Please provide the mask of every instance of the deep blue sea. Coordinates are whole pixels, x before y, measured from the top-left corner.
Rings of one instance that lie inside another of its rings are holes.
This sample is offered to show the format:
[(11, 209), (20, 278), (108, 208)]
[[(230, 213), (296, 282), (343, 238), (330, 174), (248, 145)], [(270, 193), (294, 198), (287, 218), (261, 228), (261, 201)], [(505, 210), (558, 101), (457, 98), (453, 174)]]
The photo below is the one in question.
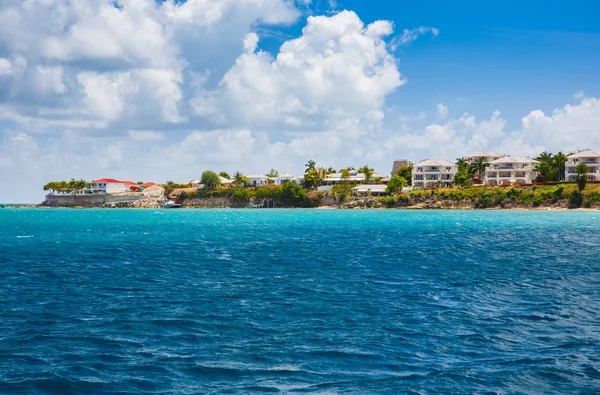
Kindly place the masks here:
[(227, 393), (415, 394), (600, 394), (600, 212), (325, 210), (204, 210), (0, 209), (0, 394), (194, 394)]

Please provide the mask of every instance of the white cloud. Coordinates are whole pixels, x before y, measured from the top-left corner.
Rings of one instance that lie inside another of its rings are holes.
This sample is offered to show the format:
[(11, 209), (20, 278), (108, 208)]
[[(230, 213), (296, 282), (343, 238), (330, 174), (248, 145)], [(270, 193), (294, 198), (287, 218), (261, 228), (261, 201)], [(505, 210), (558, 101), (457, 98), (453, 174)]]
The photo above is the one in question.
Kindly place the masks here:
[(283, 43), (276, 57), (261, 51), (255, 53), (257, 35), (248, 35), (244, 44), (247, 52), (239, 57), (232, 68), (224, 75), (218, 90), (210, 92), (200, 91), (191, 103), (197, 115), (213, 115), (214, 121), (239, 125), (314, 130), (327, 130), (342, 122), (363, 122), (371, 125), (378, 124), (383, 116), (382, 107), (386, 96), (404, 83), (397, 68), (396, 59), (388, 52), (383, 38), (393, 31), (390, 22), (378, 21), (365, 27), (356, 14), (347, 10), (330, 17), (309, 17), (301, 37)]
[(522, 119), (522, 136), (524, 141), (530, 144), (541, 144), (556, 150), (574, 150), (587, 147), (600, 147), (600, 104), (600, 100), (592, 97), (582, 99), (578, 105), (567, 105), (561, 109), (555, 109), (549, 116), (539, 110), (533, 111)]
[(254, 53), (257, 47), (259, 39), (259, 37), (256, 33), (252, 32), (247, 34), (243, 41), (243, 46), (247, 53)]
[(67, 88), (64, 83), (63, 78), (63, 68), (59, 66), (49, 67), (38, 65), (37, 70), (39, 77), (38, 83), (41, 90), (46, 91), (51, 93), (62, 94), (67, 92)]
[(398, 36), (394, 37), (390, 44), (392, 51), (395, 51), (399, 46), (403, 46), (408, 45), (415, 41), (419, 36), (424, 35), (430, 33), (434, 37), (438, 36), (440, 32), (437, 28), (421, 26), (417, 28), (411, 29), (404, 29), (402, 33)]
[(436, 113), (439, 119), (440, 118), (446, 118), (449, 114), (449, 108), (445, 105), (443, 103), (440, 103), (436, 104)]

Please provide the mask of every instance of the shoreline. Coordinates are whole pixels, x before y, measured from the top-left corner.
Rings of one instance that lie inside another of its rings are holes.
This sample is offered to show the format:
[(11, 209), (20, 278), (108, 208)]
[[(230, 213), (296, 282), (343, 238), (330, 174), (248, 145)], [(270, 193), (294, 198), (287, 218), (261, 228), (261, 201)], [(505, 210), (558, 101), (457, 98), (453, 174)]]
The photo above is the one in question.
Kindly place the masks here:
[[(183, 207), (176, 209), (168, 209), (169, 211), (176, 210), (233, 210), (238, 211), (242, 210), (261, 211), (265, 210), (269, 211), (274, 210), (333, 210), (348, 211), (373, 210), (418, 211), (537, 211), (594, 212), (600, 212), (600, 207), (592, 208), (576, 208), (554, 207), (515, 207), (509, 208), (499, 207), (485, 208), (463, 207), (418, 207), (414, 206), (396, 207), (387, 207), (383, 206), (377, 207), (359, 207), (349, 208), (341, 206), (296, 207), (280, 207), (272, 208), (254, 209), (235, 207)], [(121, 210), (162, 210), (166, 208), (162, 207), (107, 207), (63, 206), (46, 206), (39, 204), (21, 204), (17, 205), (8, 205), (0, 206), (0, 210), (5, 209), (11, 209), (15, 210), (24, 209), (50, 209), (89, 210), (112, 210), (116, 209)]]

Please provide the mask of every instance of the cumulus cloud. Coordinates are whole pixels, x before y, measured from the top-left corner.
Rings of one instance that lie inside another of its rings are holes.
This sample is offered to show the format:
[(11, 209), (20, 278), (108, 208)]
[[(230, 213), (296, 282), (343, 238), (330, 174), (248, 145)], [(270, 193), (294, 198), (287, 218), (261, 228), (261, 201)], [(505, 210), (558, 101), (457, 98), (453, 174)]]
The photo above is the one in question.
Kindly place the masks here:
[(330, 17), (323, 16), (309, 17), (301, 37), (284, 42), (275, 58), (268, 53), (255, 50), (258, 37), (254, 34), (248, 35), (244, 41), (246, 52), (237, 59), (234, 66), (225, 74), (217, 90), (210, 92), (202, 90), (191, 102), (196, 114), (210, 117), (229, 126), (238, 125), (313, 130), (327, 130), (351, 119), (355, 122), (378, 123), (383, 117), (382, 107), (385, 97), (404, 83), (397, 68), (397, 61), (387, 50), (384, 38), (393, 31), (390, 22), (378, 21), (366, 26), (354, 12), (344, 11)]
[(578, 105), (567, 105), (560, 109), (555, 109), (549, 116), (540, 110), (532, 111), (526, 116), (522, 118), (522, 136), (524, 141), (531, 144), (536, 143), (550, 146), (555, 149), (568, 150), (574, 150), (578, 148), (592, 147), (600, 147), (600, 104), (600, 100), (592, 97), (582, 99)]

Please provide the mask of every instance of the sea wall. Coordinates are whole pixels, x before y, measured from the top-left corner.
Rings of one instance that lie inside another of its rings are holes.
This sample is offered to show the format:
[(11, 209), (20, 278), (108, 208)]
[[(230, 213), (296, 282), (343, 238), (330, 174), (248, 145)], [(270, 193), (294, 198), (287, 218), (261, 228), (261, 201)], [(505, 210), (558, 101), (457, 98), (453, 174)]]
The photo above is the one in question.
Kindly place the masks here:
[(47, 195), (43, 205), (54, 207), (67, 207), (82, 206), (86, 207), (93, 206), (91, 207), (101, 206), (105, 204), (127, 202), (133, 202), (142, 199), (144, 196), (130, 195), (123, 196), (105, 195), (97, 194), (99, 195)]
[(228, 197), (192, 197), (186, 199), (182, 201), (182, 207), (191, 208), (242, 208), (246, 207), (248, 203), (241, 201), (237, 201), (232, 198)]

